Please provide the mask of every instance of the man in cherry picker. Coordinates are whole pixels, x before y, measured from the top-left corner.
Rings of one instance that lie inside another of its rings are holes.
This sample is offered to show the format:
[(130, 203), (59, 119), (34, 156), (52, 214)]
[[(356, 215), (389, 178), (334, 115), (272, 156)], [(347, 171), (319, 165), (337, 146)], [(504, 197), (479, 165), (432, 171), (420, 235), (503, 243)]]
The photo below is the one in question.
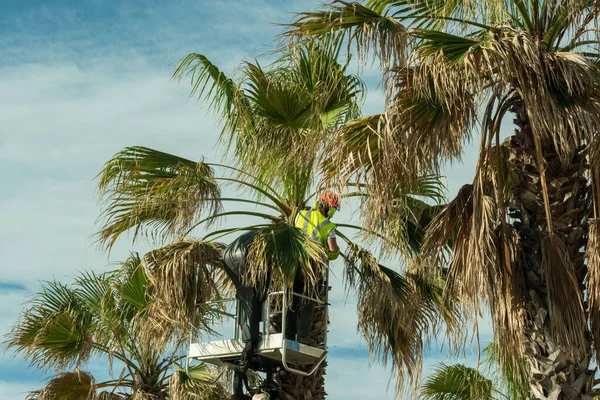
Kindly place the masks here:
[[(244, 284), (242, 276), (247, 269), (247, 259), (248, 251), (256, 232), (249, 232), (235, 239), (223, 252), (224, 268), (236, 289), (236, 297), (239, 303), (241, 336), (245, 346), (239, 365), (239, 373), (234, 374), (234, 394), (238, 399), (249, 398), (243, 394), (242, 384), (247, 380), (245, 372), (251, 365), (252, 355), (261, 339), (260, 334), (260, 325), (262, 310), (262, 304), (266, 298), (266, 293), (260, 293), (251, 286)], [(329, 260), (334, 260), (340, 255), (335, 234), (335, 225), (330, 220), (340, 207), (340, 197), (332, 191), (325, 191), (314, 204), (312, 208), (300, 211), (296, 219), (296, 226), (312, 239), (320, 243), (326, 251)], [(315, 302), (303, 301), (295, 296), (287, 321), (286, 337), (292, 340), (305, 341), (309, 335), (314, 312)], [(298, 273), (293, 286), (293, 291), (297, 293), (304, 293), (304, 281)]]
[[(318, 199), (311, 208), (300, 211), (296, 219), (295, 226), (300, 229), (308, 236), (322, 245), (326, 252), (329, 260), (334, 260), (338, 258), (340, 252), (336, 237), (336, 225), (329, 221), (340, 208), (341, 203), (339, 195), (329, 190), (327, 190), (320, 195)], [(314, 313), (315, 303), (311, 301), (305, 301), (298, 297), (294, 297), (289, 315), (288, 323), (287, 338), (300, 342), (304, 342), (309, 339), (311, 324)], [(305, 292), (304, 283), (302, 276), (298, 274), (294, 283), (293, 292), (301, 294)]]

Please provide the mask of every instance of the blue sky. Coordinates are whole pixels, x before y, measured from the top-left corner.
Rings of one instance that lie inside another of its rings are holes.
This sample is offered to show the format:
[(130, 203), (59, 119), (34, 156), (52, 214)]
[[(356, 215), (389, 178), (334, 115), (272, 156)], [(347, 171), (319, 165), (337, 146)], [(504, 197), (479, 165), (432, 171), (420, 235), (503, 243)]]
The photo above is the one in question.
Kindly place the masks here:
[[(170, 81), (174, 63), (190, 52), (201, 52), (229, 73), (241, 59), (260, 56), (273, 48), (275, 38), (282, 28), (272, 24), (289, 22), (294, 12), (316, 9), (318, 2), (310, 0), (288, 2), (260, 0), (201, 1), (174, 0), (170, 1), (101, 0), (61, 1), (1, 0), (0, 8), (0, 172), (3, 180), (0, 186), (0, 246), (3, 264), (0, 280), (0, 334), (5, 334), (16, 319), (25, 301), (38, 289), (40, 280), (54, 279), (67, 281), (83, 269), (104, 270), (112, 263), (124, 259), (132, 246), (123, 239), (109, 256), (98, 249), (94, 242), (99, 210), (94, 178), (106, 160), (125, 146), (140, 145), (156, 148), (192, 159), (220, 160), (221, 154), (216, 145), (219, 129), (217, 121), (193, 100), (188, 99), (188, 86)], [(340, 280), (339, 265), (335, 264), (332, 299), (329, 367), (327, 377), (328, 399), (394, 399), (391, 370), (369, 360), (365, 345), (356, 331), (355, 299), (345, 296)], [(45, 375), (27, 368), (27, 362), (8, 353), (0, 353), (0, 398), (23, 399), (26, 391), (42, 387)], [(464, 165), (457, 165), (448, 170), (449, 194), (455, 193), (459, 186), (471, 180), (476, 147), (467, 148)], [(365, 68), (366, 78), (370, 88), (364, 107), (364, 113), (380, 112), (384, 99), (377, 88), (377, 70)], [(447, 361), (436, 344), (427, 354), (424, 365), (425, 373), (439, 360)], [(490, 340), (490, 328), (483, 324), (482, 341)], [(150, 245), (140, 244), (134, 249), (143, 252)], [(101, 371), (100, 362), (89, 368)]]

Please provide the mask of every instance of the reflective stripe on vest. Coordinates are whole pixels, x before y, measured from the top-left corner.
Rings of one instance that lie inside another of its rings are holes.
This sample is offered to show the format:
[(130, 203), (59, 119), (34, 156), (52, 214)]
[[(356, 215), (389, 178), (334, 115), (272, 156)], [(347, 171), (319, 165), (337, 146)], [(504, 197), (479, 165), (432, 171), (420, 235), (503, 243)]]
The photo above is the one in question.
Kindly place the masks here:
[(305, 234), (306, 234), (314, 240), (321, 243), (327, 249), (327, 238), (332, 229), (335, 229), (335, 225), (319, 212), (311, 209), (311, 210), (301, 210), (296, 220), (296, 227), (302, 229)]

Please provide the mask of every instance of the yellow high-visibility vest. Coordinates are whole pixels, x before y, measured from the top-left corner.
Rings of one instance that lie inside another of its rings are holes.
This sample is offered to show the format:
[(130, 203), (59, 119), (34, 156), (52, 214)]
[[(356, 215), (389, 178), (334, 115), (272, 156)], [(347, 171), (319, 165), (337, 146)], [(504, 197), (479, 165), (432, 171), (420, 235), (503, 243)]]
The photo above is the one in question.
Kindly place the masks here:
[(300, 229), (306, 234), (314, 240), (321, 243), (324, 248), (328, 251), (327, 238), (332, 229), (336, 229), (336, 225), (333, 223), (319, 211), (314, 209), (304, 210), (300, 211), (296, 219), (295, 226)]

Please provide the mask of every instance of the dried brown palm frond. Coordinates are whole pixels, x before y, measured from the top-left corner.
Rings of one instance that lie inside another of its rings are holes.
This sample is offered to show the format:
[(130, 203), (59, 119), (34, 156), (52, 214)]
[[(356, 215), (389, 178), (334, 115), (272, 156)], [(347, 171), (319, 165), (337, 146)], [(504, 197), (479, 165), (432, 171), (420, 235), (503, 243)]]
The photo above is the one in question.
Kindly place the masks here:
[(336, 133), (332, 141), (330, 148), (335, 149), (323, 163), (324, 180), (329, 182), (340, 181), (340, 183), (347, 183), (350, 178), (357, 175), (361, 176), (368, 173), (371, 169), (379, 166), (381, 161), (382, 151), (382, 132), (385, 125), (384, 114), (376, 114), (353, 120), (343, 125)]
[(523, 100), (525, 109), (534, 134), (543, 139), (549, 138), (554, 141), (557, 152), (561, 155), (565, 162), (572, 157), (578, 143), (591, 138), (596, 131), (599, 123), (598, 114), (600, 110), (597, 92), (597, 78), (598, 70), (581, 55), (573, 53), (562, 53), (546, 54), (540, 51), (533, 38), (526, 34), (520, 33), (509, 39), (494, 42), (493, 52), (498, 61), (503, 80), (512, 80), (519, 95)]
[(558, 235), (554, 234), (545, 238), (542, 247), (542, 269), (546, 275), (546, 282), (548, 293), (548, 306), (551, 330), (557, 341), (574, 354), (569, 354), (575, 359), (579, 359), (580, 352), (585, 351), (585, 336), (586, 324), (581, 293), (566, 246)]
[(84, 371), (74, 370), (76, 371), (59, 374), (48, 382), (45, 387), (38, 391), (32, 392), (27, 396), (27, 400), (46, 400), (69, 399), (95, 399), (95, 381), (92, 375)]
[(465, 248), (458, 243), (466, 244), (469, 236), (468, 226), (473, 212), (473, 185), (469, 184), (463, 186), (459, 191), (456, 197), (449, 203), (444, 208), (432, 221), (427, 229), (422, 248), (423, 258), (432, 260), (431, 265), (437, 265), (441, 262), (440, 258), (445, 252), (445, 248), (450, 245), (454, 248), (453, 258), (461, 259), (460, 263), (469, 261), (461, 258), (466, 256), (465, 252), (460, 251)]
[[(369, 189), (377, 198), (370, 203), (376, 219), (378, 203), (383, 206), (393, 199), (393, 193), (399, 181), (409, 185), (423, 175), (439, 175), (441, 163), (456, 160), (462, 153), (462, 146), (470, 137), (470, 133), (475, 121), (476, 112), (474, 98), (467, 85), (462, 84), (458, 78), (453, 80), (460, 82), (451, 90), (438, 87), (429, 82), (426, 90), (417, 89), (413, 83), (414, 77), (422, 67), (398, 70), (395, 75), (395, 83), (393, 95), (393, 102), (386, 112), (385, 117), (378, 121), (380, 129), (374, 143), (376, 147), (378, 166), (370, 170), (369, 181)], [(361, 154), (362, 159), (354, 160), (354, 164), (364, 162), (368, 169), (370, 160)], [(434, 71), (423, 72), (434, 78)], [(347, 157), (346, 153), (333, 158)], [(452, 75), (448, 74), (448, 79), (452, 81)]]
[[(452, 202), (434, 218), (426, 233), (423, 249), (421, 265), (429, 261), (430, 265), (448, 264), (447, 291), (452, 297), (459, 298), (472, 317), (476, 318), (482, 308), (482, 304), (489, 305), (497, 339), (503, 349), (510, 349), (510, 353), (517, 357), (522, 353), (524, 318), (524, 293), (523, 274), (520, 264), (520, 248), (517, 234), (510, 225), (501, 223), (503, 210), (497, 205), (496, 198), (499, 191), (494, 191), (492, 182), (483, 177), (491, 176), (482, 172), (488, 169), (480, 167), (474, 185), (464, 186)], [(452, 250), (449, 262), (447, 260), (446, 245)]]
[(257, 230), (249, 250), (248, 257), (249, 268), (243, 278), (246, 282), (261, 291), (265, 291), (270, 283), (268, 278), (277, 283), (289, 285), (293, 283), (298, 273), (303, 277), (307, 293), (313, 295), (327, 265), (327, 257), (321, 245), (311, 239), (299, 229), (288, 224), (281, 223)]
[(398, 377), (396, 388), (398, 392), (402, 391), (406, 377), (414, 385), (418, 380), (421, 372), (422, 354), (424, 343), (435, 336), (443, 320), (449, 330), (458, 328), (459, 312), (456, 303), (443, 296), (443, 281), (420, 274), (408, 274), (402, 275), (380, 264), (370, 253), (353, 244), (346, 258), (346, 285), (358, 293), (359, 326), (368, 344), (371, 354), (385, 363), (390, 362)]
[(196, 241), (188, 238), (170, 244), (164, 247), (147, 253), (143, 259), (143, 265), (152, 289), (152, 302), (148, 309), (148, 315), (155, 321), (154, 332), (155, 336), (154, 340), (158, 343), (162, 340), (168, 341), (170, 337), (174, 332), (184, 337), (196, 327), (211, 331), (212, 314), (209, 307), (205, 303), (220, 297), (224, 291), (218, 281), (222, 275), (221, 268), (221, 245), (216, 243)]
[(600, 220), (596, 218), (588, 219), (589, 226), (588, 237), (588, 243), (586, 251), (586, 257), (588, 261), (588, 312), (592, 333), (594, 337), (594, 344), (597, 359), (600, 352)]
[[(525, 286), (521, 261), (520, 257), (521, 251), (518, 233), (511, 225), (505, 224), (499, 228), (503, 229), (498, 242), (498, 255), (499, 261), (495, 284), (491, 286), (490, 308), (494, 325), (495, 341), (501, 345), (496, 357), (505, 374), (509, 369), (516, 371), (522, 369), (524, 347), (525, 305)], [(514, 379), (521, 378), (523, 374), (516, 374)], [(517, 382), (522, 385), (526, 382)]]
[(373, 9), (356, 2), (351, 3), (340, 0), (334, 0), (331, 4), (327, 5), (325, 10), (314, 12), (299, 13), (296, 21), (289, 25), (290, 29), (286, 34), (293, 40), (298, 40), (305, 37), (318, 36), (323, 36), (330, 33), (348, 37), (350, 46), (354, 41), (357, 45), (357, 52), (359, 59), (365, 62), (372, 51), (380, 60), (385, 70), (390, 66), (403, 63), (407, 44), (407, 30), (396, 18), (379, 13)]

